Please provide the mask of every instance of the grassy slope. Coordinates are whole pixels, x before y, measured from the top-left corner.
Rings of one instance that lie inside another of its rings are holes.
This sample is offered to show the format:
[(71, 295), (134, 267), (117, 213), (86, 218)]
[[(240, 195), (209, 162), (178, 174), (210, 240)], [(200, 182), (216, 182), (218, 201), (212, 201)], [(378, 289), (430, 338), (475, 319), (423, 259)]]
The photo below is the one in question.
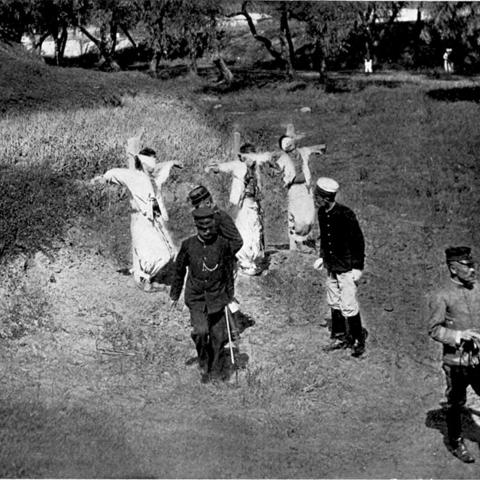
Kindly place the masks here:
[[(13, 173), (47, 158), (75, 147), (79, 150), (62, 164), (59, 176), (71, 186), (75, 177), (86, 178), (124, 160), (121, 153), (126, 135), (146, 127), (145, 140), (167, 156), (182, 158), (188, 167), (168, 193), (173, 214), (180, 221), (172, 227), (177, 240), (190, 233), (184, 194), (191, 182), (204, 180), (216, 193), (220, 203), (226, 203), (227, 179), (202, 177), (200, 167), (211, 158), (226, 159), (229, 139), (216, 127), (237, 124), (244, 138), (266, 149), (276, 148), (276, 139), (292, 121), (304, 144), (327, 142), (329, 154), (315, 163), (315, 173), (335, 176), (342, 185), (341, 200), (356, 210), (367, 239), (367, 268), (360, 291), (365, 320), (371, 332), (369, 353), (363, 361), (353, 363), (343, 354), (327, 356), (318, 349), (328, 336), (315, 322), (327, 313), (321, 301), (323, 276), (309, 270), (310, 258), (273, 253), (270, 274), (256, 279), (240, 279), (238, 289), (245, 310), (256, 318), (258, 324), (245, 335), (251, 365), (236, 388), (198, 388), (196, 373), (184, 365), (185, 354), (191, 350), (185, 313), (165, 313), (166, 295), (140, 297), (128, 283), (112, 275), (110, 261), (128, 261), (128, 218), (124, 216), (125, 200), (112, 191), (80, 214), (98, 231), (66, 229), (66, 254), (47, 269), (57, 280), (40, 282), (45, 293), (58, 301), (57, 330), (5, 345), (3, 353), (2, 438), (7, 452), (1, 465), (3, 476), (79, 476), (230, 477), (472, 477), (473, 470), (444, 455), (436, 410), (443, 386), (438, 364), (438, 349), (426, 337), (422, 315), (423, 293), (444, 273), (442, 251), (449, 243), (467, 243), (479, 248), (476, 150), (480, 139), (477, 129), (479, 105), (471, 102), (447, 103), (434, 101), (425, 93), (436, 85), (370, 86), (363, 90), (326, 94), (314, 85), (292, 93), (281, 83), (231, 94), (202, 93), (203, 83), (179, 79), (162, 85), (187, 94), (187, 89), (209, 114), (206, 118), (176, 103), (168, 105), (157, 96), (126, 98), (119, 109), (96, 98), (98, 108), (90, 111), (80, 99), (76, 113), (58, 111), (53, 115), (35, 112), (22, 118), (29, 135), (15, 133), (19, 125), (4, 119), (2, 129), (9, 132), (7, 145), (14, 154), (1, 159)], [(266, 179), (265, 211), (268, 243), (286, 243), (284, 194), (277, 180)], [(144, 77), (108, 76), (84, 73), (118, 96), (116, 78), (124, 79), (135, 92)], [(137, 356), (103, 357), (94, 351), (100, 339), (111, 347), (114, 340)], [(182, 122), (183, 141), (168, 130), (174, 119)], [(93, 198), (74, 189), (70, 202)], [(40, 81), (30, 94), (41, 99), (44, 86)], [(35, 132), (39, 120), (54, 127)], [(296, 110), (305, 105), (313, 109), (309, 115)], [(46, 70), (54, 88), (55, 70)], [(74, 165), (68, 175), (62, 173), (67, 165)]]

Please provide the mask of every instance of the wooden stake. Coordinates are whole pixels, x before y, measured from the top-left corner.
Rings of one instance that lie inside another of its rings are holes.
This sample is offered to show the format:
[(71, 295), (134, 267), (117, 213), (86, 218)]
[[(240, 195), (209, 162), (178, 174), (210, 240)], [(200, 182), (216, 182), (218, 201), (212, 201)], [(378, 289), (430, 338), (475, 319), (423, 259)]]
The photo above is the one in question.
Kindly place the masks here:
[(126, 153), (127, 153), (128, 165), (130, 169), (134, 169), (135, 167), (135, 157), (140, 151), (140, 137), (132, 137), (127, 140)]

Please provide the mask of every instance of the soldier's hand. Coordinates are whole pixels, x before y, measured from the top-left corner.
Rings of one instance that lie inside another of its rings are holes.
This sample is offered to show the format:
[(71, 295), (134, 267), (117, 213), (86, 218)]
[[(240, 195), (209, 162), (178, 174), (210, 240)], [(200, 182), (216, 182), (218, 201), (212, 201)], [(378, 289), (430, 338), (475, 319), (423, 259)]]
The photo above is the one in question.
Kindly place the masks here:
[(360, 270), (356, 269), (352, 269), (352, 273), (353, 279), (354, 282), (358, 282), (362, 276), (363, 272)]
[(323, 268), (324, 264), (323, 258), (319, 258), (314, 262), (313, 266), (315, 269), (320, 270)]

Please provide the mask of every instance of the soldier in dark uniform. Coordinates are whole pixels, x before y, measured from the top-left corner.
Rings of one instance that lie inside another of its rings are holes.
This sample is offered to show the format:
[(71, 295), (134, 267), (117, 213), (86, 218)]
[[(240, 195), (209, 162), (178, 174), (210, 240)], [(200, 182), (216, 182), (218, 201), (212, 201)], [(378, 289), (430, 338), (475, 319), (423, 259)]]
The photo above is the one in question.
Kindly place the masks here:
[(215, 225), (215, 213), (213, 209), (202, 207), (192, 211), (198, 234), (183, 241), (176, 260), (176, 264), (170, 294), (173, 308), (175, 307), (181, 294), (188, 266), (188, 273), (185, 288), (185, 303), (190, 310), (192, 330), (191, 336), (196, 346), (202, 383), (217, 379), (221, 380), (225, 378), (225, 373), (222, 368), (220, 353), (227, 342), (225, 308), (234, 298), (234, 284), (233, 267), (234, 257), (230, 242), (217, 233)]
[(335, 180), (323, 176), (317, 182), (314, 194), (315, 203), (318, 207), (318, 219), (321, 237), (320, 244), (320, 258), (315, 262), (314, 267), (320, 270), (325, 265), (327, 272), (327, 301), (332, 313), (332, 329), (331, 334), (333, 342), (324, 350), (328, 351), (347, 348), (353, 348), (352, 356), (359, 357), (365, 352), (365, 343), (368, 332), (363, 328), (356, 294), (357, 290), (357, 283), (361, 276), (364, 265), (364, 237), (354, 212), (349, 208), (335, 201), (336, 196), (339, 186)]
[(470, 385), (476, 394), (480, 396), (480, 288), (476, 280), (476, 273), (470, 247), (459, 246), (447, 248), (445, 252), (447, 264), (450, 274), (450, 279), (437, 291), (430, 294), (428, 303), (429, 309), (429, 334), (431, 338), (443, 344), (443, 369), (445, 373), (447, 386), (446, 394), (448, 403), (446, 419), (449, 445), (455, 456), (465, 463), (471, 463), (476, 460), (465, 445), (462, 433), (462, 412), (467, 400), (467, 389)]

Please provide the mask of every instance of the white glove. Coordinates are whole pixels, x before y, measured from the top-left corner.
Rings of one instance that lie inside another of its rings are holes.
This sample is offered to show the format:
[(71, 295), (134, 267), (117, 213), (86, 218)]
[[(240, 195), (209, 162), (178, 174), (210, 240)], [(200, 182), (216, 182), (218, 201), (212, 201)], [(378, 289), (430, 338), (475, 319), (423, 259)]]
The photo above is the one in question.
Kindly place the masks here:
[(324, 263), (323, 258), (319, 258), (314, 262), (313, 266), (315, 269), (320, 270), (323, 268)]
[(352, 269), (352, 273), (353, 279), (354, 282), (358, 282), (362, 276), (363, 272), (360, 270), (356, 269)]

